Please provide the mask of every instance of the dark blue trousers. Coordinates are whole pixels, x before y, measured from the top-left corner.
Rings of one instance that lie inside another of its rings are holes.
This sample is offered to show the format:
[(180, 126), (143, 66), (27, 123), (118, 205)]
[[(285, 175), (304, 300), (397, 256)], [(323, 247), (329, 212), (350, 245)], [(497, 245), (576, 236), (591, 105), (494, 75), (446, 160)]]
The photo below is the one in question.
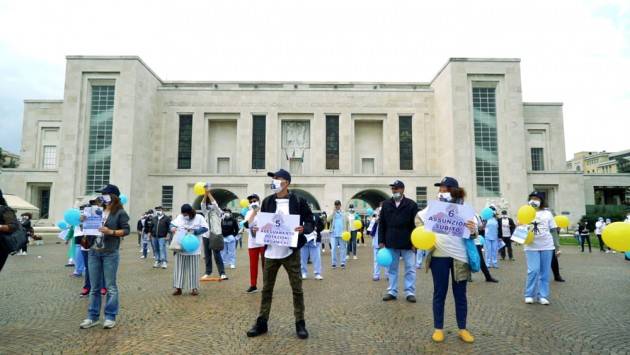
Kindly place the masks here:
[(434, 329), (443, 329), (444, 325), (444, 315), (445, 299), (448, 291), (449, 275), (453, 277), (452, 286), (455, 302), (456, 318), (459, 329), (466, 329), (467, 307), (466, 288), (467, 280), (456, 282), (454, 278), (453, 259), (449, 257), (433, 257), (430, 263), (430, 267), (433, 278), (434, 291), (433, 296), (433, 307)]

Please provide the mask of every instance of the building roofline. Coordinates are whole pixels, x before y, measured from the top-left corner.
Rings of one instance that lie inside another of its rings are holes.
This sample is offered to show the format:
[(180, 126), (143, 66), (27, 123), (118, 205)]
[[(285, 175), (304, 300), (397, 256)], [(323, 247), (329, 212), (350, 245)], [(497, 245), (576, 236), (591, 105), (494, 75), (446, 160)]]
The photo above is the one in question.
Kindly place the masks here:
[(447, 61), (434, 76), (430, 83), (432, 84), (436, 79), (444, 70), (450, 63), (455, 62), (519, 62), (520, 64), (521, 58), (484, 58), (462, 57), (450, 57)]
[(142, 64), (161, 84), (164, 81), (137, 55), (67, 55), (65, 60), (135, 60)]
[(62, 103), (65, 101), (57, 99), (55, 100), (37, 99), (26, 99), (22, 101), (26, 104), (46, 103)]

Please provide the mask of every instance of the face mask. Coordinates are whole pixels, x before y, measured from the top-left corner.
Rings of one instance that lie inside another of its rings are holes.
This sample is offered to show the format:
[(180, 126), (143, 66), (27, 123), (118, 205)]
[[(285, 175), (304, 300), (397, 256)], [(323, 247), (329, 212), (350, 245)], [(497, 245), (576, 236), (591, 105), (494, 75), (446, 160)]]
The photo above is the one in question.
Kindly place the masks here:
[(280, 180), (272, 179), (271, 186), (271, 188), (272, 192), (277, 193), (283, 190), (281, 185), (282, 181)]
[(354, 212), (354, 210), (355, 209), (351, 208), (350, 207), (349, 212)]
[(450, 202), (452, 199), (451, 193), (449, 192), (439, 192), (438, 195), (438, 200), (444, 202)]
[(258, 202), (252, 202), (250, 205), (250, 207), (254, 210), (258, 210), (260, 207)]
[(162, 211), (158, 211), (156, 212), (157, 216), (160, 216), (164, 213)]
[(394, 192), (392, 196), (394, 200), (398, 201), (402, 199), (402, 194), (398, 192), (395, 193)]
[(535, 208), (539, 208), (541, 203), (540, 201), (534, 200), (530, 200), (529, 203), (529, 205)]
[(111, 202), (111, 196), (109, 195), (102, 195), (101, 198), (103, 201), (105, 205), (109, 205)]

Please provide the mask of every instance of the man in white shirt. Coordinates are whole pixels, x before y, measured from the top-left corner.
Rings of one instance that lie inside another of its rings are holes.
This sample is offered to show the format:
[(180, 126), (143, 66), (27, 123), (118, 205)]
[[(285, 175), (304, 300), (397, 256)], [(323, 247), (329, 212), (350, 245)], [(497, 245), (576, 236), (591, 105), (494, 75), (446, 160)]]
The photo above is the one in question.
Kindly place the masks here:
[[(274, 287), (278, 271), (282, 265), (287, 272), (293, 295), (294, 313), (296, 320), (296, 332), (299, 339), (308, 339), (308, 333), (305, 327), (304, 312), (304, 297), (302, 287), (300, 249), (306, 242), (305, 234), (313, 233), (314, 227), (312, 211), (305, 200), (289, 192), (288, 188), (291, 182), (291, 176), (288, 171), (281, 169), (276, 172), (269, 172), (267, 176), (272, 177), (271, 188), (274, 193), (263, 200), (261, 207), (261, 212), (300, 215), (300, 226), (294, 230), (299, 233), (297, 248), (293, 248), (271, 244), (267, 245), (264, 254), (263, 286), (260, 312), (255, 324), (247, 333), (247, 337), (255, 337), (266, 333), (268, 329), (267, 324), (271, 308)], [(251, 227), (254, 233), (258, 232), (258, 227)], [(244, 226), (249, 228), (247, 221)]]

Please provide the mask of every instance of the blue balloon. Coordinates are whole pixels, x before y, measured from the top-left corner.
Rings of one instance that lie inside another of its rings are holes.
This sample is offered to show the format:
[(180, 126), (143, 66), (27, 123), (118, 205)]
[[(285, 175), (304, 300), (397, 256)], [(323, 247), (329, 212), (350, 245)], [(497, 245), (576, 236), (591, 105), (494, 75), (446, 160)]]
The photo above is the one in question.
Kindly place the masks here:
[(368, 216), (372, 216), (374, 214), (374, 210), (372, 208), (368, 208), (366, 211)]
[(628, 260), (630, 260), (630, 251), (626, 251), (628, 252), (625, 252), (625, 258)]
[(241, 212), (240, 212), (243, 217), (245, 217), (247, 215), (249, 208), (247, 207), (245, 207), (241, 209)]
[(62, 230), (68, 229), (69, 227), (69, 225), (63, 220), (61, 220), (56, 223), (57, 227), (61, 229)]
[(385, 267), (389, 267), (392, 263), (394, 258), (392, 253), (389, 249), (385, 248), (381, 248), (377, 253), (377, 255), (376, 260), (379, 265)]
[(64, 219), (69, 225), (74, 226), (78, 226), (81, 222), (80, 218), (81, 214), (80, 209), (70, 208), (64, 212)]
[(182, 239), (180, 243), (183, 251), (189, 253), (196, 251), (199, 247), (200, 243), (199, 238), (191, 234), (186, 234)]
[(128, 202), (128, 198), (125, 194), (121, 194), (119, 198), (122, 205), (124, 205)]
[(491, 208), (487, 207), (483, 209), (480, 214), (480, 217), (485, 220), (488, 220), (494, 216), (494, 212)]
[(245, 221), (240, 221), (239, 224), (239, 228), (244, 228), (244, 225)]
[(480, 240), (480, 245), (484, 245), (485, 241), (484, 237), (482, 236), (478, 236), (479, 242)]

